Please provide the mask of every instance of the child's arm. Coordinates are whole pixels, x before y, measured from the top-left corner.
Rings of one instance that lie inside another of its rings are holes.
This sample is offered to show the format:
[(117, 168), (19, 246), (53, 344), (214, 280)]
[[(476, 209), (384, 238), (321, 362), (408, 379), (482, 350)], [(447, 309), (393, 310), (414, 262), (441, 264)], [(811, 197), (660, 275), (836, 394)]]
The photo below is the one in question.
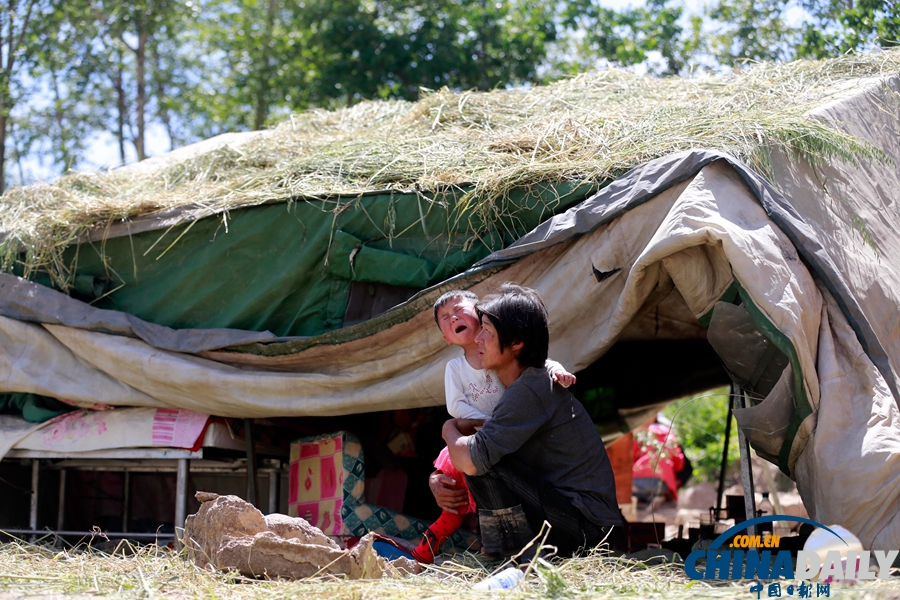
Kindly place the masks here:
[(447, 409), (450, 415), (457, 419), (468, 419), (485, 420), (489, 417), (467, 402), (464, 392), (464, 384), (458, 371), (454, 368), (450, 362), (445, 368), (445, 392)]
[(474, 435), (478, 429), (479, 429), (485, 424), (485, 419), (456, 419), (458, 430), (464, 435)]
[(570, 373), (559, 363), (548, 358), (545, 363), (545, 366), (553, 381), (558, 383), (564, 387), (567, 388), (576, 382), (576, 376)]

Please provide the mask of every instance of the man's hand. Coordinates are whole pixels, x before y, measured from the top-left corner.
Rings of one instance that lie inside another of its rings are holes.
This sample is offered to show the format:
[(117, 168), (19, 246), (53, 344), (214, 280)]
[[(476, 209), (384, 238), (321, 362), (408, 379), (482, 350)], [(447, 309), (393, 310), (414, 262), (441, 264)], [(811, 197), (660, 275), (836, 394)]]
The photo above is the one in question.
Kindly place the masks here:
[(459, 514), (459, 509), (469, 504), (468, 493), (465, 489), (455, 489), (454, 487), (458, 482), (446, 475), (440, 471), (434, 471), (429, 478), (429, 486), (438, 506), (443, 510), (455, 514)]

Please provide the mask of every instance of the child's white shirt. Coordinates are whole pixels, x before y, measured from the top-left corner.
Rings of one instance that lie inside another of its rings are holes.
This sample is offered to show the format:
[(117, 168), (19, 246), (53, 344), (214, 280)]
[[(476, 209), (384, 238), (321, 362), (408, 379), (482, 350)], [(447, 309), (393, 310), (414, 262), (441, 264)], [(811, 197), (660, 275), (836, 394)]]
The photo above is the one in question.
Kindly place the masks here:
[[(451, 416), (458, 419), (474, 419), (485, 420), (491, 417), (496, 406), (506, 389), (493, 369), (476, 369), (471, 366), (464, 355), (450, 360), (445, 367), (445, 389), (447, 409)], [(546, 366), (551, 375), (564, 369), (560, 363), (547, 359)]]

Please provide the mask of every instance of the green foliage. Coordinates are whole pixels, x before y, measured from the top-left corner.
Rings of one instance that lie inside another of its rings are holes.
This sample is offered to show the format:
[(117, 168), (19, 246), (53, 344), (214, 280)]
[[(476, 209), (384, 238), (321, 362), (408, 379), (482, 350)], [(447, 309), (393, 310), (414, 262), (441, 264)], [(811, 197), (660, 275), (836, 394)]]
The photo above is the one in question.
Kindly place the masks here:
[(175, 58), (181, 28), (195, 12), (190, 0), (144, 0), (126, 3), (103, 0), (66, 0), (53, 14), (55, 24), (48, 29), (31, 76), (46, 83), (52, 95), (51, 103), (33, 107), (19, 118), (20, 125), (29, 125), (33, 133), (44, 133), (44, 141), (52, 149), (48, 152), (62, 170), (72, 167), (83, 154), (92, 134), (102, 131), (112, 134), (118, 142), (120, 162), (126, 162), (126, 143), (132, 144), (138, 158), (146, 157), (146, 141), (149, 124), (155, 121), (165, 128), (173, 142), (179, 141), (173, 121), (171, 98), (183, 85), (183, 70)]
[(711, 55), (722, 64), (731, 65), (744, 60), (767, 60), (772, 61), (790, 59), (792, 52), (792, 38), (796, 38), (796, 31), (786, 23), (783, 15), (788, 5), (788, 0), (720, 0), (709, 8), (707, 15), (713, 20), (714, 28), (707, 41), (708, 49)]
[(867, 49), (874, 46), (889, 47), (900, 44), (900, 5), (894, 0), (862, 0), (855, 2), (848, 2), (841, 0), (805, 0), (802, 5), (815, 19), (811, 22), (805, 23), (801, 29), (801, 40), (797, 47), (797, 57), (823, 58), (843, 54), (851, 50)]
[[(47, 156), (64, 172), (86, 151), (89, 137), (94, 131), (104, 129), (106, 125), (101, 104), (108, 99), (90, 76), (91, 52), (89, 46), (94, 20), (87, 4), (75, 1), (57, 7), (43, 15), (40, 34), (41, 42), (34, 52), (34, 58), (28, 66), (29, 79), (43, 82), (46, 86), (45, 102), (32, 102), (21, 105), (15, 114), (15, 128), (11, 131), (15, 158), (20, 159), (25, 155), (36, 150)], [(73, 54), (79, 56), (82, 60), (72, 61)]]
[[(673, 422), (675, 431), (685, 455), (691, 460), (694, 478), (699, 481), (717, 481), (721, 465), (726, 421), (728, 411), (730, 387), (723, 387), (694, 396), (675, 401), (663, 410), (663, 414)], [(740, 457), (737, 439), (737, 422), (732, 420), (728, 452), (728, 466), (738, 463)]]
[[(354, 105), (368, 99), (416, 99), (432, 90), (488, 90), (541, 83), (601, 66), (644, 66), (650, 75), (673, 75), (693, 70), (698, 64), (734, 66), (745, 60), (791, 60), (795, 58), (833, 56), (848, 51), (896, 45), (900, 35), (900, 9), (895, 1), (799, 0), (810, 18), (800, 28), (789, 25), (785, 15), (796, 4), (790, 0), (716, 0), (703, 15), (686, 16), (682, 0), (648, 0), (619, 10), (606, 7), (601, 0), (569, 0), (552, 4), (521, 0), (433, 0), (141, 0), (126, 3), (107, 0), (14, 0), (0, 14), (0, 32), (12, 32), (13, 61), (0, 70), (0, 119), (12, 114), (9, 130), (15, 158), (40, 156), (59, 172), (78, 167), (94, 137), (103, 131), (118, 140), (120, 161), (145, 156), (150, 129), (164, 130), (173, 147), (232, 131), (262, 129), (300, 110)], [(29, 87), (17, 71), (27, 64)], [(22, 105), (37, 89), (41, 100)], [(0, 140), (0, 168), (4, 149), (10, 140)]]
[(299, 3), (282, 0), (215, 0), (207, 4), (189, 34), (189, 47), (201, 50), (190, 69), (196, 70), (197, 88), (186, 92), (181, 105), (184, 113), (194, 115), (192, 122), (196, 133), (207, 136), (233, 129), (260, 129), (275, 117), (313, 106), (330, 106), (380, 98), (418, 99), (421, 88), (485, 89), (537, 80), (536, 70), (545, 58), (545, 43), (556, 35), (551, 10), (544, 4), (512, 0), (473, 2), (446, 0), (424, 3), (407, 0), (310, 0)]
[(316, 48), (322, 67), (316, 87), (318, 98), (397, 97), (412, 100), (419, 96), (420, 87), (436, 88), (446, 86), (462, 89), (476, 88), (485, 90), (504, 85), (533, 81), (545, 54), (545, 42), (556, 37), (552, 14), (548, 5), (514, 0), (470, 2), (463, 0), (441, 0), (425, 3), (402, 0), (387, 2), (372, 2), (364, 0), (311, 0), (307, 5), (308, 17), (316, 33)]
[(561, 27), (565, 35), (564, 57), (557, 60), (554, 66), (558, 72), (573, 73), (595, 65), (599, 58), (621, 66), (637, 65), (647, 60), (651, 52), (659, 52), (664, 64), (651, 69), (660, 74), (673, 75), (679, 73), (698, 48), (697, 37), (691, 34), (687, 36), (679, 23), (683, 13), (683, 7), (668, 0), (648, 0), (645, 5), (637, 8), (629, 7), (621, 11), (604, 7), (598, 0), (574, 0), (564, 5), (561, 16)]
[(272, 115), (283, 116), (292, 108), (308, 106), (311, 100), (310, 85), (318, 76), (320, 66), (311, 54), (310, 41), (315, 35), (313, 28), (299, 13), (303, 4), (279, 0), (209, 0), (203, 3), (191, 27), (185, 29), (178, 59), (192, 84), (186, 87), (179, 98), (178, 111), (185, 120), (185, 127), (193, 137), (205, 138), (229, 131), (263, 128)]
[(863, 0), (855, 2), (840, 0), (804, 0), (799, 4), (808, 16), (800, 26), (789, 25), (784, 14), (796, 4), (788, 0), (719, 0), (708, 9), (706, 16), (712, 20), (713, 29), (705, 41), (706, 49), (717, 61), (725, 65), (734, 65), (745, 60), (794, 60), (800, 58), (820, 59), (842, 55), (850, 51), (866, 51), (878, 47), (891, 47), (900, 44), (900, 4), (893, 0)]
[[(6, 159), (10, 153), (6, 149), (14, 145), (12, 116), (16, 106), (35, 94), (40, 88), (23, 76), (34, 63), (38, 56), (46, 35), (54, 30), (54, 25), (58, 23), (59, 0), (10, 0), (0, 10), (0, 193), (6, 188)], [(9, 137), (13, 144), (8, 142)]]

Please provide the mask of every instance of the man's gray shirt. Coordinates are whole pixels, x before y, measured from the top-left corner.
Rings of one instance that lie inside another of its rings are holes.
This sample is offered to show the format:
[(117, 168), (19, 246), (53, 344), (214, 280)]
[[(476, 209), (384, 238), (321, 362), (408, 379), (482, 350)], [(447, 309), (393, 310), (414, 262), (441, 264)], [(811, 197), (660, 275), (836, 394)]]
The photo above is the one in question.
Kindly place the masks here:
[(539, 476), (566, 497), (591, 521), (598, 525), (618, 525), (622, 523), (617, 507), (614, 477), (602, 439), (584, 408), (565, 388), (552, 382), (546, 370), (529, 367), (508, 388), (497, 405), (492, 416), (480, 431), (469, 438), (468, 447), (478, 475), (484, 474), (505, 456), (510, 455), (537, 472)]

